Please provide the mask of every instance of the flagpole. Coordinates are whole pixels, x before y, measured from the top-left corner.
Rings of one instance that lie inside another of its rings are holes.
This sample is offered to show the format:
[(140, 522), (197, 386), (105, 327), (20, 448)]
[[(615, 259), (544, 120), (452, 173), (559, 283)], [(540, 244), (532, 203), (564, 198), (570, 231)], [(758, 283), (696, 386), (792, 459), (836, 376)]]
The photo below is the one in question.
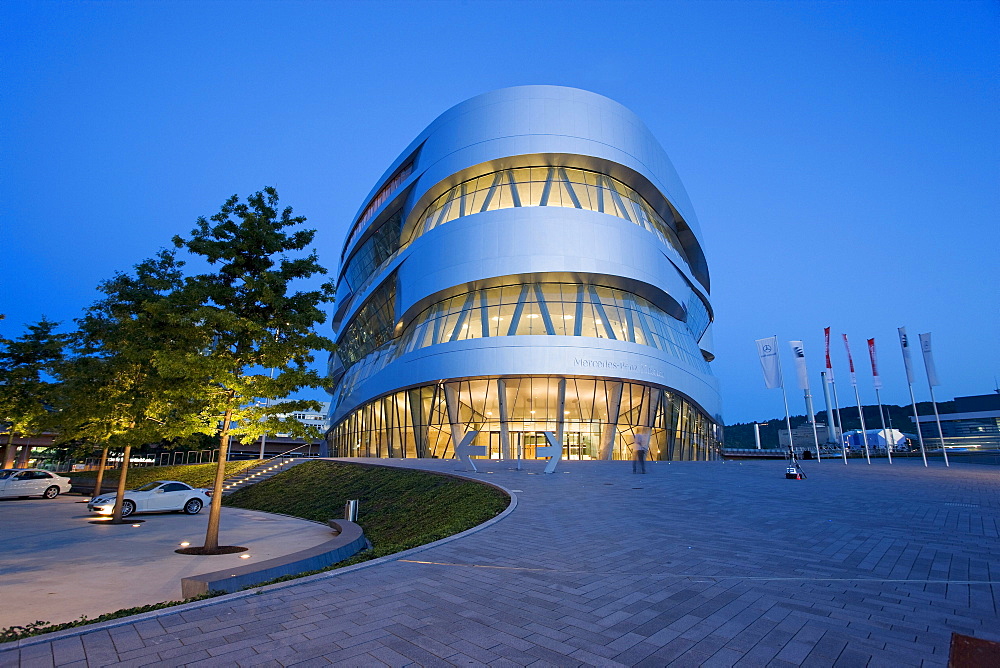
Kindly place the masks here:
[(908, 387), (914, 416), (914, 421), (917, 428), (919, 442), (924, 465), (926, 467), (928, 466), (925, 448), (919, 421), (919, 416), (913, 391), (912, 384), (908, 383)]
[(809, 388), (804, 391), (806, 405), (814, 436), (814, 442), (816, 449), (816, 454), (817, 462), (821, 461), (819, 441), (818, 440), (818, 433), (815, 420), (815, 415), (812, 403), (812, 398)]
[(899, 327), (898, 331), (909, 393), (913, 410), (913, 420), (916, 426), (924, 467), (928, 466), (926, 454), (926, 450), (919, 421), (919, 415), (912, 385), (913, 381), (912, 361), (909, 350), (909, 341), (906, 332), (905, 327)]
[(867, 463), (871, 465), (870, 452), (868, 442), (866, 425), (863, 413), (863, 407), (860, 398), (859, 390), (854, 366), (847, 335), (842, 334), (849, 365), (850, 376), (850, 380), (855, 392), (861, 428), (861, 433), (866, 456)]
[(835, 381), (831, 373), (830, 382), (833, 394), (835, 411), (835, 416), (837, 419), (837, 423), (836, 427), (839, 438), (840, 445), (844, 451), (844, 456), (846, 461), (846, 446), (844, 442), (844, 435), (842, 423), (842, 419), (839, 404), (839, 399), (837, 394)]
[(889, 443), (889, 436), (886, 432), (885, 416), (880, 396), (880, 391), (882, 384), (878, 371), (875, 344), (875, 338), (870, 338), (867, 342), (873, 378), (873, 385), (875, 390), (882, 430), (882, 436), (886, 446), (886, 451), (889, 464), (892, 464), (892, 458), (891, 453), (892, 447)]
[(769, 389), (780, 388), (782, 392), (783, 401), (785, 412), (786, 427), (789, 435), (789, 452), (791, 463), (795, 465), (794, 441), (791, 428), (787, 396), (782, 377), (780, 359), (777, 349), (777, 335), (755, 341), (757, 347), (765, 382), (765, 386)]
[(943, 433), (942, 429), (935, 397), (933, 387), (929, 385), (931, 399), (933, 407), (942, 450), (946, 467), (950, 467), (950, 465), (945, 447)]
[(935, 365), (933, 360), (931, 346), (931, 333), (919, 334), (924, 361), (926, 375), (940, 441), (943, 456), (946, 467), (950, 466), (945, 446), (942, 428), (933, 388), (933, 386), (940, 384), (938, 379)]
[(871, 464), (869, 448), (868, 444), (866, 426), (863, 414), (862, 406), (858, 388), (856, 383), (854, 387), (858, 409), (862, 436), (867, 462), (869, 465)]
[[(821, 375), (823, 386), (825, 403), (828, 422), (828, 443), (829, 441), (829, 435), (832, 433), (835, 439), (837, 434), (830, 396), (829, 385), (827, 374), (824, 370)], [(846, 450), (842, 449), (844, 464), (848, 465)]]
[(794, 446), (792, 432), (790, 424), (790, 418), (787, 397), (783, 383), (781, 387), (785, 411), (786, 427), (788, 429), (790, 456), (794, 464), (795, 459)]
[(888, 459), (888, 463), (892, 465), (892, 460), (891, 453), (892, 447), (889, 442), (889, 438), (890, 434), (887, 433), (886, 427), (885, 416), (884, 416), (882, 403), (880, 397), (880, 390), (876, 387), (875, 390), (878, 405), (882, 431), (883, 439), (885, 442)]

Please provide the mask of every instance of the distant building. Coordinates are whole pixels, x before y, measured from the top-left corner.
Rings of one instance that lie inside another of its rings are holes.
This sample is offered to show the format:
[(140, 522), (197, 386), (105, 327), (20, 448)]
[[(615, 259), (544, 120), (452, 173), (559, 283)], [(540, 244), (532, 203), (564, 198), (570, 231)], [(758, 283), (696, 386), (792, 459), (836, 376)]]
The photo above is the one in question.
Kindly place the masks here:
[[(322, 435), (328, 430), (330, 425), (327, 415), (330, 403), (320, 401), (321, 407), (319, 411), (301, 411), (279, 414), (281, 418), (293, 417), (303, 424), (316, 427), (321, 435), (319, 439), (311, 444), (302, 439), (286, 433), (267, 434), (263, 441), (265, 457), (272, 457), (294, 449), (301, 453), (314, 455), (319, 454), (322, 441)], [(234, 446), (235, 450), (245, 455), (260, 452), (262, 439), (255, 439), (254, 441), (240, 444)]]
[[(815, 449), (815, 443), (812, 424), (807, 422), (792, 429), (792, 435), (796, 450), (807, 448)], [(822, 445), (826, 444), (829, 434), (827, 425), (822, 423), (816, 423), (816, 427), (819, 443)], [(787, 428), (778, 430), (778, 439), (780, 448), (785, 450), (789, 445), (789, 437)]]
[[(940, 414), (941, 427), (946, 447), (968, 447), (983, 448), (1000, 447), (1000, 393), (959, 397), (954, 398), (954, 412)], [(920, 429), (926, 443), (932, 447), (940, 447), (935, 417), (932, 413), (919, 416)]]
[[(894, 429), (872, 429), (865, 432), (858, 430), (847, 431), (843, 435), (843, 440), (849, 451), (864, 451), (865, 439), (870, 450), (884, 451), (888, 443), (892, 448), (892, 452), (908, 450), (907, 438), (901, 431)], [(865, 434), (866, 438), (861, 435)]]

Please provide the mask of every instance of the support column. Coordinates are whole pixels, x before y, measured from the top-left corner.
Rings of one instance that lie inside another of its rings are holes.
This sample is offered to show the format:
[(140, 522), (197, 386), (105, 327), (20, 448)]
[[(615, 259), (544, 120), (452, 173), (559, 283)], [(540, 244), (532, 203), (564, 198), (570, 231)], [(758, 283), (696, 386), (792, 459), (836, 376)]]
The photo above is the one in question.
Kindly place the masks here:
[(565, 426), (565, 415), (566, 379), (561, 377), (558, 384), (557, 417), (557, 431), (556, 436), (561, 447), (565, 448), (565, 436), (564, 432)]
[(610, 396), (606, 393), (608, 422), (605, 425), (600, 446), (599, 455), (599, 460), (611, 460), (613, 455), (613, 448), (617, 433), (617, 425), (620, 415), (620, 410), (623, 387), (623, 383), (619, 381), (612, 382), (607, 380), (604, 386), (611, 385), (611, 389)]
[(504, 379), (497, 379), (498, 403), (499, 409), (501, 454), (503, 459), (508, 460), (512, 459), (508, 420), (508, 412), (506, 386)]
[(449, 419), (454, 458), (458, 458), (458, 449), (462, 442), (465, 435), (464, 427), (460, 422), (460, 407), (458, 395), (453, 383), (445, 383), (443, 384), (446, 407)]

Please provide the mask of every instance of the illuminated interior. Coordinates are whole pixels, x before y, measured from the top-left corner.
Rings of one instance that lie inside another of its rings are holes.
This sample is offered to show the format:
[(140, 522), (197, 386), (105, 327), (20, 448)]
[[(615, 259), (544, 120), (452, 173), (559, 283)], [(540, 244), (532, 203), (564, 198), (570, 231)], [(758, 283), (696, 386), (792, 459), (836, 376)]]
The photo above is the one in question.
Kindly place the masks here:
[(463, 182), (447, 191), (431, 203), (419, 217), (407, 243), (441, 225), (470, 214), (516, 207), (549, 206), (576, 208), (610, 214), (638, 225), (653, 233), (666, 245), (676, 251), (688, 265), (689, 260), (672, 224), (667, 222), (635, 190), (615, 178), (596, 172), (566, 167), (540, 166), (508, 169), (487, 174)]
[(330, 455), (343, 457), (446, 458), (453, 457), (455, 437), (474, 430), (479, 432), (473, 444), (487, 446), (487, 459), (534, 459), (536, 445), (546, 444), (542, 432), (562, 433), (565, 459), (630, 459), (633, 435), (640, 428), (650, 429), (650, 459), (659, 460), (710, 460), (719, 442), (718, 427), (678, 393), (644, 384), (596, 378), (525, 377), (483, 378), (438, 383), (401, 391), (368, 402), (339, 422), (329, 433)]
[(681, 321), (672, 317), (643, 298), (622, 290), (602, 286), (551, 282), (536, 282), (509, 285), (467, 292), (436, 303), (422, 313), (407, 327), (400, 344), (400, 354), (439, 343), (486, 337), (522, 335), (555, 335), (605, 338), (652, 346), (708, 373), (708, 366), (697, 347), (696, 339), (702, 332), (693, 332)]

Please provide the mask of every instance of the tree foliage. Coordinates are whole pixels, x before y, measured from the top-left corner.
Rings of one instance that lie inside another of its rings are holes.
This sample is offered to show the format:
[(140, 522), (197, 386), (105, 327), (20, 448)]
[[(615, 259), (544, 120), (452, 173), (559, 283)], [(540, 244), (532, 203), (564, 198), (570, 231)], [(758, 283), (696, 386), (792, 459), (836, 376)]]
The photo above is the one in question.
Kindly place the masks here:
[(62, 439), (76, 439), (91, 443), (136, 446), (189, 436), (203, 429), (197, 392), (204, 379), (190, 374), (190, 370), (183, 362), (190, 354), (206, 347), (211, 335), (199, 326), (195, 316), (199, 305), (191, 301), (183, 289), (182, 262), (178, 261), (173, 251), (163, 250), (155, 256), (136, 265), (133, 273), (120, 273), (97, 287), (104, 297), (96, 302), (76, 322), (79, 329), (73, 334), (74, 356), (63, 365), (61, 372), (67, 414), (63, 420)]
[(26, 327), (27, 331), (18, 338), (11, 340), (0, 338), (0, 419), (6, 423), (7, 441), (2, 464), (4, 468), (9, 468), (13, 460), (13, 438), (15, 434), (31, 437), (39, 435), (54, 427), (58, 385), (53, 378), (56, 368), (65, 358), (66, 335), (56, 332), (59, 323), (43, 319)]
[[(200, 305), (199, 320), (212, 337), (211, 347), (187, 360), (189, 374), (208, 379), (198, 398), (205, 404), (204, 420), (220, 423), (220, 461), (225, 460), (232, 435), (251, 440), (269, 432), (282, 431), (314, 439), (322, 435), (292, 418), (279, 418), (278, 413), (321, 408), (316, 401), (288, 401), (277, 404), (257, 401), (283, 398), (300, 389), (323, 387), (323, 377), (309, 366), (314, 360), (312, 350), (333, 350), (333, 341), (314, 332), (315, 326), (325, 321), (325, 314), (318, 306), (333, 299), (333, 286), (328, 282), (310, 290), (294, 290), (293, 284), (325, 272), (314, 250), (305, 255), (294, 255), (312, 243), (316, 230), (296, 229), (306, 218), (292, 215), (291, 206), (279, 211), (277, 190), (270, 187), (249, 196), (244, 204), (234, 194), (211, 219), (199, 218), (189, 238), (174, 237), (175, 246), (205, 259), (214, 271), (186, 278), (185, 292)], [(223, 470), (219, 465), (204, 549), (217, 549)]]

